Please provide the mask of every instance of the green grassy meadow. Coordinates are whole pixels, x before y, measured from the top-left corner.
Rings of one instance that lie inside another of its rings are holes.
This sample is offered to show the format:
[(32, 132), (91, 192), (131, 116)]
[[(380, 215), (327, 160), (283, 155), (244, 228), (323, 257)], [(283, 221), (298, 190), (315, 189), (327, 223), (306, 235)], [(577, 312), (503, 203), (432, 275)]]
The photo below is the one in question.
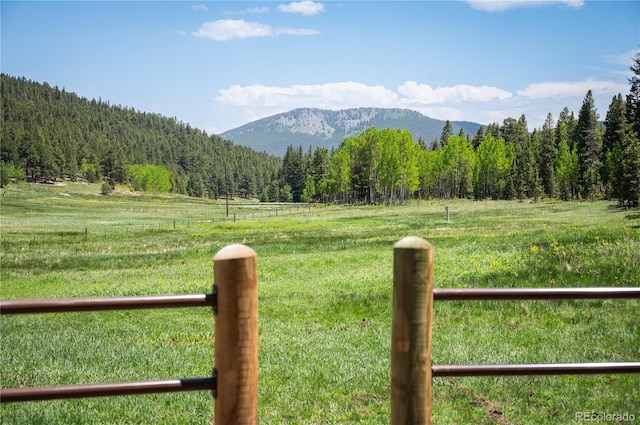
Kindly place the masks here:
[[(451, 220), (445, 221), (444, 201), (423, 201), (395, 207), (366, 207), (271, 205), (232, 201), (227, 218), (224, 202), (173, 196), (100, 195), (98, 186), (71, 182), (65, 186), (9, 185), (0, 199), (0, 299), (11, 299), (206, 293), (212, 288), (212, 256), (228, 243), (244, 243), (257, 251), (259, 279), (259, 417), (262, 424), (388, 424), (390, 416), (390, 357), (393, 245), (405, 236), (421, 236), (435, 247), (435, 286), (440, 287), (638, 286), (640, 282), (640, 212), (618, 209), (606, 202), (477, 202), (464, 200), (448, 201)], [(207, 308), (188, 309), (0, 316), (0, 379), (2, 387), (165, 379), (207, 376), (213, 366), (213, 313)], [(640, 361), (640, 302), (636, 300), (438, 302), (434, 309), (433, 364)], [(640, 375), (596, 375), (588, 376), (447, 378), (434, 379), (432, 416), (434, 424), (577, 424), (576, 412), (633, 414), (640, 421)], [(7, 404), (0, 405), (0, 424), (211, 424), (214, 404), (209, 392), (185, 393)]]

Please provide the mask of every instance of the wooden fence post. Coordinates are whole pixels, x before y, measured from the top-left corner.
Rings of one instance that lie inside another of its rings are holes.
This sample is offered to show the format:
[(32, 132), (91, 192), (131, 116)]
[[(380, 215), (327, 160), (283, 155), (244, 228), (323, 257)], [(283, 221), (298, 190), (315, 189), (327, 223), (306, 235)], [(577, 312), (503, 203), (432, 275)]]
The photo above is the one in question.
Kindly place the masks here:
[(257, 424), (258, 364), (258, 307), (257, 284), (257, 257), (255, 251), (245, 245), (233, 244), (223, 248), (213, 257), (214, 269), (214, 290), (217, 295), (217, 303), (215, 323), (215, 365), (217, 376), (217, 392), (215, 402), (215, 425)]
[(433, 263), (434, 253), (432, 245), (419, 237), (408, 237), (397, 242), (394, 248), (391, 368), (391, 425), (431, 424), (431, 348), (433, 297)]

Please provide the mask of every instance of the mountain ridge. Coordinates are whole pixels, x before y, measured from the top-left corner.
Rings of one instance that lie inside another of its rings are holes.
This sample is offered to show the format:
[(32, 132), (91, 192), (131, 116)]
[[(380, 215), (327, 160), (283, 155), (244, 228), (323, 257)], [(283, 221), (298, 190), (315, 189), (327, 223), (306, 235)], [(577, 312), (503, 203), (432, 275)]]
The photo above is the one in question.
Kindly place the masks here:
[[(280, 156), (284, 155), (287, 146), (292, 145), (297, 146), (301, 145), (306, 149), (312, 147), (337, 148), (345, 138), (358, 135), (371, 127), (381, 128), (408, 129), (415, 140), (423, 139), (427, 143), (440, 137), (446, 121), (435, 119), (410, 109), (362, 107), (337, 110), (314, 108), (298, 108), (251, 122), (219, 134), (224, 138), (257, 150)], [(462, 129), (469, 134), (474, 134), (482, 124), (466, 121), (451, 121), (452, 131), (457, 134)]]

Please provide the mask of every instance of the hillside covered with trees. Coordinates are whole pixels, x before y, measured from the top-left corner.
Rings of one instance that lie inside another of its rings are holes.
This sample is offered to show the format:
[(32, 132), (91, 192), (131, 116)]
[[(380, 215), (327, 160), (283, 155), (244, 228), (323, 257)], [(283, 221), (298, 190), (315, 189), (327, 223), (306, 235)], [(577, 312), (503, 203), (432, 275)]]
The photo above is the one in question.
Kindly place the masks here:
[(565, 107), (556, 119), (549, 113), (542, 128), (529, 131), (525, 116), (505, 119), (502, 124), (494, 123), (485, 128), (481, 126), (475, 135), (453, 134), (449, 122), (444, 126), (441, 138), (427, 145), (424, 141), (414, 141), (408, 130), (399, 130), (370, 128), (356, 137), (346, 138), (337, 150), (329, 153), (325, 147), (304, 153), (302, 147), (289, 146), (283, 160), (282, 182), (265, 187), (261, 195), (262, 200), (336, 200), (371, 203), (396, 203), (412, 197), (496, 199), (557, 198), (564, 200), (589, 199), (618, 199), (620, 203), (637, 206), (640, 192), (640, 53), (635, 55), (630, 92), (624, 99), (622, 94), (614, 96), (602, 125), (591, 91), (587, 93), (577, 117)]
[(194, 128), (175, 119), (141, 112), (97, 100), (89, 100), (48, 85), (2, 75), (1, 154), (3, 183), (11, 178), (44, 181), (83, 178), (92, 182), (103, 180), (108, 185), (126, 183), (141, 191), (170, 192), (213, 198), (229, 193), (249, 197), (258, 196), (261, 201), (399, 203), (411, 198), (537, 199), (541, 198), (578, 199), (615, 199), (628, 206), (637, 206), (640, 194), (640, 53), (636, 53), (632, 67), (630, 93), (613, 97), (603, 121), (597, 111), (591, 91), (587, 92), (577, 116), (565, 107), (555, 120), (550, 112), (541, 128), (529, 131), (525, 115), (480, 127), (476, 134), (454, 133), (451, 123), (447, 120), (439, 139), (427, 143), (421, 139), (415, 141), (408, 130), (369, 128), (358, 135), (345, 138), (337, 149), (318, 147), (304, 152), (302, 146), (289, 145), (282, 159), (244, 147)]
[(138, 111), (99, 100), (90, 100), (56, 87), (2, 74), (0, 87), (2, 111), (0, 118), (1, 135), (0, 148), (3, 184), (13, 177), (42, 182), (81, 178), (93, 182), (104, 181), (112, 187), (120, 183), (131, 184), (135, 189), (153, 192), (167, 192), (214, 198), (225, 194), (228, 186), (230, 193), (242, 196), (256, 196), (275, 179), (281, 168), (281, 158), (255, 151), (194, 128), (175, 119)]

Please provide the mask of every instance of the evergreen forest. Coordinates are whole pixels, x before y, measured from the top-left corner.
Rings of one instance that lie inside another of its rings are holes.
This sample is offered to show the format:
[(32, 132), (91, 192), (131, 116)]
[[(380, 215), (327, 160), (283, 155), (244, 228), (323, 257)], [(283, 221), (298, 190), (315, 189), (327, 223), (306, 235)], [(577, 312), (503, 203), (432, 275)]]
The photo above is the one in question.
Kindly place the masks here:
[(119, 183), (130, 184), (135, 190), (187, 194), (191, 196), (216, 198), (230, 192), (232, 196), (255, 197), (270, 202), (345, 202), (393, 204), (414, 198), (525, 199), (616, 199), (622, 205), (637, 207), (640, 196), (640, 53), (636, 53), (631, 67), (630, 92), (613, 97), (603, 121), (598, 114), (591, 90), (587, 92), (577, 116), (565, 107), (556, 118), (549, 112), (542, 127), (529, 131), (525, 115), (480, 127), (476, 134), (453, 133), (448, 120), (438, 141), (415, 141), (408, 130), (370, 128), (357, 136), (344, 139), (338, 149), (317, 148), (304, 152), (302, 147), (288, 146), (283, 159), (261, 153), (191, 127), (175, 119), (142, 112), (98, 100), (89, 100), (48, 85), (2, 75), (1, 154), (3, 184), (11, 179), (47, 182), (63, 179), (84, 179), (112, 187)]
[(622, 205), (637, 206), (640, 192), (640, 53), (636, 53), (632, 67), (631, 90), (624, 98), (621, 93), (613, 97), (603, 122), (597, 111), (591, 90), (586, 93), (577, 117), (565, 107), (556, 119), (549, 112), (542, 128), (529, 131), (525, 116), (505, 119), (502, 124), (496, 123), (480, 127), (474, 136), (464, 133), (452, 134), (450, 122), (446, 122), (440, 138), (428, 144), (423, 140), (414, 141), (408, 130), (377, 129), (373, 126), (356, 137), (346, 138), (335, 151), (329, 152), (324, 147), (304, 153), (302, 148), (289, 146), (283, 159), (282, 177), (284, 185), (267, 185), (260, 196), (262, 200), (290, 199), (294, 201), (331, 200), (384, 204), (401, 203), (412, 197), (445, 199), (463, 198), (505, 200), (549, 198), (567, 200), (617, 199)]
[(117, 184), (128, 184), (137, 190), (159, 193), (169, 192), (199, 197), (215, 198), (226, 195), (227, 191), (238, 196), (255, 197), (276, 178), (281, 168), (281, 158), (252, 150), (194, 128), (173, 118), (137, 111), (97, 99), (90, 100), (56, 87), (2, 74), (0, 88), (2, 106), (0, 146), (3, 184), (12, 179), (25, 179), (32, 182), (53, 182), (66, 179), (85, 179), (90, 182), (104, 182), (103, 186), (112, 188)]

